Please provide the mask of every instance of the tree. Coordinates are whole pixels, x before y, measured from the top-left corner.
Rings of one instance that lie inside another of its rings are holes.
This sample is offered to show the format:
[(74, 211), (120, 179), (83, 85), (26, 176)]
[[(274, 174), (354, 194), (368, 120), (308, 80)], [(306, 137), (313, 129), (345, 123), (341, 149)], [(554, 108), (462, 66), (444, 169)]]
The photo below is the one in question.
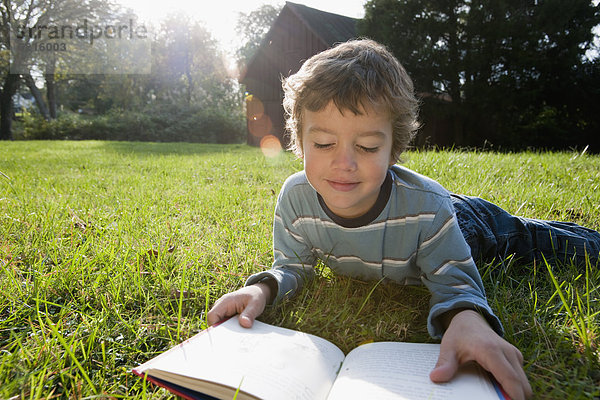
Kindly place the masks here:
[(259, 48), (262, 41), (266, 34), (269, 30), (283, 7), (282, 5), (275, 6), (268, 4), (264, 4), (257, 9), (248, 13), (239, 12), (236, 27), (236, 32), (241, 36), (243, 44), (236, 50), (236, 56), (239, 68), (245, 66)]
[(12, 130), (13, 97), (18, 89), (19, 75), (10, 72), (10, 30), (14, 20), (13, 16), (14, 10), (10, 0), (2, 0), (0, 7), (0, 14), (2, 18), (2, 22), (0, 34), (0, 50), (3, 54), (3, 64), (1, 69), (2, 75), (2, 86), (0, 90), (0, 140), (12, 139), (11, 128)]
[(38, 109), (45, 120), (50, 120), (51, 117), (45, 101), (41, 92), (37, 86), (35, 81), (31, 74), (23, 74), (22, 78), (24, 82), (29, 89), (35, 100), (36, 106), (37, 104)]
[[(55, 80), (57, 72), (63, 74), (69, 71), (69, 64), (74, 65), (78, 62), (83, 62), (81, 58), (65, 60), (64, 56), (72, 52), (61, 52), (55, 46), (61, 44), (57, 41), (50, 43), (44, 40), (49, 38), (58, 39), (66, 32), (65, 27), (82, 21), (102, 19), (108, 20), (115, 13), (109, 0), (2, 0), (0, 7), (1, 24), (0, 35), (0, 51), (10, 54), (10, 62), (6, 56), (1, 70), (3, 83), (0, 92), (0, 139), (12, 139), (12, 100), (22, 75), (26, 85), (34, 91), (33, 95), (41, 101), (40, 93), (35, 93), (35, 87), (30, 79), (33, 71), (44, 74), (46, 85), (48, 107), (39, 103), (43, 114), (47, 108), (49, 118), (55, 118), (57, 106)], [(80, 47), (85, 48), (88, 44), (80, 43)], [(70, 41), (70, 47), (76, 42)], [(51, 49), (46, 46), (52, 45)]]
[(132, 111), (142, 111), (153, 103), (187, 108), (210, 107), (217, 108), (222, 106), (229, 110), (239, 107), (239, 91), (225, 68), (224, 57), (211, 35), (201, 23), (197, 22), (182, 14), (173, 14), (164, 19), (159, 27), (148, 29), (153, 32), (152, 40), (153, 54), (146, 59), (151, 63), (151, 74), (88, 74), (82, 75), (64, 74), (58, 75), (58, 92), (65, 106), (74, 111), (82, 109), (95, 114), (103, 114), (113, 109)]
[(202, 104), (208, 104), (220, 96), (215, 93), (214, 82), (223, 82), (229, 79), (224, 62), (224, 56), (219, 49), (216, 41), (202, 24), (189, 18), (182, 14), (169, 15), (162, 23), (161, 27), (153, 46), (154, 50), (151, 87), (156, 97), (164, 101), (187, 106)]
[(453, 102), (448, 108), (455, 121), (455, 138), (460, 138), (463, 131), (467, 133), (466, 144), (480, 144), (485, 139), (512, 146), (533, 144), (552, 147), (566, 131), (586, 142), (590, 136), (590, 123), (581, 124), (582, 118), (589, 123), (597, 119), (596, 113), (583, 116), (582, 110), (589, 108), (582, 101), (599, 88), (584, 88), (581, 84), (597, 65), (584, 58), (586, 52), (594, 46), (592, 28), (600, 23), (600, 6), (594, 5), (588, 0), (541, 0), (525, 2), (516, 0), (371, 0), (365, 5), (366, 15), (360, 26), (362, 33), (388, 45), (410, 72), (420, 92), (449, 94)]

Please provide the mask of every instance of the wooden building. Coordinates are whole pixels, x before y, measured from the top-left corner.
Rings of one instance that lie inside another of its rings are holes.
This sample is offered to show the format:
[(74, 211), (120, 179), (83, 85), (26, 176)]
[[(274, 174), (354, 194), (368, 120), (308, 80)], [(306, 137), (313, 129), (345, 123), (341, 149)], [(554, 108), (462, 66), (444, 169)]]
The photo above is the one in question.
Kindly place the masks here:
[(297, 72), (304, 61), (319, 52), (331, 47), (336, 43), (343, 42), (356, 37), (356, 19), (315, 9), (287, 1), (257, 52), (249, 62), (239, 81), (246, 86), (247, 98), (248, 144), (257, 145), (266, 137), (273, 139), (273, 135), (285, 146), (287, 142), (284, 135), (284, 111), (282, 105), (283, 93), (281, 85), (281, 77), (285, 77)]

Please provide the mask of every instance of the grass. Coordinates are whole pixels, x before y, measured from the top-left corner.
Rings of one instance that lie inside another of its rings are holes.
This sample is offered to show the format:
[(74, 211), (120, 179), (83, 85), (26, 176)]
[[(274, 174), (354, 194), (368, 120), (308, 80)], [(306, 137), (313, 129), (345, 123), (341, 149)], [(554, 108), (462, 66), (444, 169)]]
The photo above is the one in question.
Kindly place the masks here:
[[(271, 220), (277, 193), (285, 177), (302, 167), (290, 154), (267, 160), (259, 150), (243, 146), (101, 142), (60, 142), (0, 142), (0, 399), (71, 398), (171, 398), (166, 391), (147, 385), (128, 371), (205, 327), (206, 310), (223, 294), (243, 285), (246, 276), (271, 265)], [(489, 300), (506, 327), (506, 338), (522, 350), (526, 361), (525, 368), (538, 399), (600, 397), (599, 303), (600, 267), (577, 267), (571, 264), (522, 266), (509, 259), (497, 273), (481, 268)], [(437, 180), (453, 192), (485, 197), (512, 212), (531, 217), (573, 221), (600, 230), (600, 157), (575, 152), (500, 154), (492, 153), (431, 151), (405, 154), (406, 166)], [(263, 314), (262, 321), (311, 332), (333, 341), (346, 351), (363, 342), (382, 340), (428, 341), (425, 324), (429, 298), (426, 289), (358, 281), (334, 275), (324, 266), (319, 266), (319, 276), (295, 299)]]

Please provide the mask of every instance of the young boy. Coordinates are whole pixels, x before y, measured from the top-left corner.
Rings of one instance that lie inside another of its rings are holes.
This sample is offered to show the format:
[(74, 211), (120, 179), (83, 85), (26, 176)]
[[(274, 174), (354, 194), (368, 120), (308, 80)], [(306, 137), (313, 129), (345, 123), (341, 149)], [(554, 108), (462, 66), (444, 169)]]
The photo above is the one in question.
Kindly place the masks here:
[(370, 40), (346, 42), (314, 56), (284, 82), (284, 106), (288, 115), (287, 128), (291, 134), (293, 150), (304, 159), (304, 170), (289, 177), (283, 185), (275, 210), (273, 239), (274, 261), (272, 269), (250, 276), (245, 287), (220, 298), (207, 315), (211, 324), (238, 313), (241, 326), (250, 327), (268, 303), (275, 304), (299, 291), (306, 279), (312, 278), (315, 261), (321, 259), (336, 272), (364, 279), (385, 279), (404, 284), (425, 283), (432, 295), (427, 327), (432, 337), (442, 337), (439, 361), (429, 377), (436, 382), (450, 381), (460, 364), (474, 360), (491, 372), (513, 399), (531, 397), (531, 388), (522, 367), (523, 359), (520, 351), (503, 339), (501, 323), (489, 307), (474, 259), (514, 253), (529, 260), (543, 256), (583, 257), (585, 250), (597, 258), (600, 248), (600, 234), (572, 224), (553, 224), (514, 217), (480, 199), (451, 195), (436, 182), (395, 164), (416, 130), (418, 102), (414, 95), (412, 82), (399, 62), (382, 46)]

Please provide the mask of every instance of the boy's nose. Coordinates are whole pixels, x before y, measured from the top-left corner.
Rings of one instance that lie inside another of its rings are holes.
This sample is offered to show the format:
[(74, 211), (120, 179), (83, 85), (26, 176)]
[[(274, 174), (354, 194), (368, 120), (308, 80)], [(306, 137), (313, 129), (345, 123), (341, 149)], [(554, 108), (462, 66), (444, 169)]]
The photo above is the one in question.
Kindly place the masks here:
[(338, 146), (334, 154), (333, 165), (335, 167), (344, 170), (354, 170), (356, 167), (356, 161), (353, 146)]

